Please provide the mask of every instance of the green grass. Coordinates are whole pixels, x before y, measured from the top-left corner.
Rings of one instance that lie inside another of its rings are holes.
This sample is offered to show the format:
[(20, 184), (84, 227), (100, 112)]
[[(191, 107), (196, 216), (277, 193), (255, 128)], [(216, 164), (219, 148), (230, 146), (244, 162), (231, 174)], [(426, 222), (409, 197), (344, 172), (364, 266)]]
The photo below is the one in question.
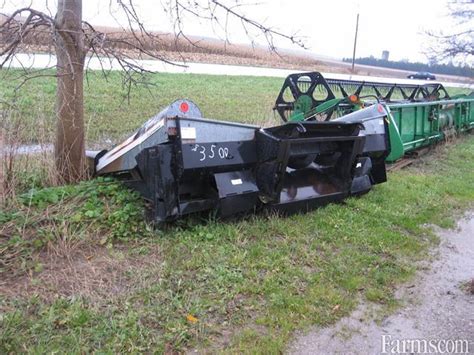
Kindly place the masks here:
[[(272, 114), (272, 107), (283, 81), (279, 78), (269, 78), (182, 74), (163, 74), (149, 75), (147, 80), (151, 85), (146, 86), (142, 85), (132, 88), (129, 100), (126, 88), (122, 86), (121, 76), (116, 72), (112, 72), (106, 81), (99, 72), (90, 72), (84, 89), (85, 117), (88, 143), (103, 142), (106, 138), (115, 141), (128, 135), (150, 117), (175, 100), (181, 98), (192, 99), (200, 108), (205, 117), (250, 123), (264, 124), (270, 121), (276, 124), (280, 121)], [(39, 122), (44, 124), (48, 138), (53, 137), (54, 121), (54, 109), (56, 82), (53, 77), (44, 77), (29, 81), (16, 93), (15, 89), (21, 81), (16, 79), (20, 73), (16, 71), (10, 72), (0, 71), (0, 102), (14, 102), (16, 106), (15, 115), (26, 127), (23, 133), (25, 141), (35, 141)]]
[[(417, 260), (425, 258), (428, 248), (436, 242), (427, 223), (434, 223), (446, 227), (453, 226), (453, 218), (474, 201), (474, 138), (468, 137), (418, 162), (416, 166), (389, 175), (389, 180), (361, 198), (352, 198), (339, 205), (333, 204), (310, 213), (285, 218), (271, 215), (256, 215), (233, 221), (189, 218), (155, 232), (148, 230), (141, 220), (140, 212), (129, 215), (131, 211), (141, 211), (139, 200), (115, 183), (106, 181), (87, 182), (77, 186), (37, 190), (22, 197), (19, 206), (2, 215), (3, 223), (17, 219), (29, 237), (15, 236), (12, 250), (24, 252), (21, 263), (35, 278), (42, 274), (34, 255), (45, 251), (44, 241), (35, 245), (34, 241), (51, 230), (49, 221), (67, 221), (75, 232), (71, 237), (84, 238), (98, 249), (105, 248), (112, 256), (119, 250), (123, 258), (146, 258), (154, 248), (159, 248), (159, 254), (151, 265), (143, 265), (127, 282), (127, 291), (101, 298), (58, 295), (45, 300), (41, 294), (1, 298), (0, 353), (21, 351), (42, 352), (68, 351), (73, 352), (129, 352), (180, 350), (193, 348), (253, 353), (276, 353), (284, 350), (294, 331), (314, 324), (323, 326), (334, 322), (351, 312), (362, 299), (391, 307), (397, 304), (394, 294), (395, 286), (413, 276)], [(120, 225), (135, 226), (131, 234), (125, 227), (108, 236), (104, 247), (100, 237), (104, 232)], [(38, 217), (50, 208), (49, 218), (38, 224)], [(49, 235), (48, 243), (60, 242), (61, 235)], [(189, 314), (199, 319), (194, 323), (186, 318)]]
[[(128, 90), (123, 86), (120, 74), (112, 71), (106, 81), (99, 72), (90, 71), (87, 77), (84, 90), (85, 112), (88, 145), (98, 143), (104, 146), (106, 140), (117, 142), (135, 130), (146, 120), (178, 98), (187, 98), (193, 100), (200, 108), (205, 117), (263, 125), (280, 124), (280, 119), (271, 111), (283, 82), (282, 78), (238, 76), (184, 74), (149, 74), (146, 79), (150, 85), (139, 85), (132, 88), (130, 97), (127, 96)], [(12, 114), (16, 122), (21, 122), (20, 139), (26, 142), (34, 142), (38, 140), (38, 129), (42, 132), (44, 140), (50, 141), (54, 138), (55, 119), (54, 110), (56, 82), (54, 77), (43, 77), (28, 81), (17, 91), (15, 90), (22, 81), (18, 78), (21, 72), (2, 70), (0, 74), (0, 102), (14, 103), (15, 107)], [(449, 88), (450, 94), (457, 94), (466, 90)]]
[[(470, 206), (474, 198), (474, 140), (471, 135), (420, 161), (413, 167), (389, 175), (389, 180), (361, 198), (350, 198), (342, 204), (330, 205), (310, 213), (288, 217), (260, 214), (229, 221), (192, 217), (152, 232), (143, 221), (142, 200), (115, 182), (101, 179), (64, 187), (36, 188), (8, 202), (0, 217), (0, 353), (27, 352), (130, 352), (186, 350), (191, 348), (253, 353), (276, 353), (284, 350), (294, 331), (313, 325), (328, 325), (350, 313), (361, 300), (379, 303), (390, 309), (398, 305), (393, 293), (397, 285), (413, 276), (417, 260), (425, 258), (427, 250), (437, 242), (427, 223), (450, 227), (454, 217)], [(279, 123), (270, 110), (283, 80), (271, 78), (162, 74), (150, 77), (155, 86), (133, 90), (129, 105), (118, 74), (112, 74), (107, 82), (92, 72), (86, 90), (86, 115), (89, 143), (120, 139), (176, 98), (187, 97), (198, 103), (206, 117), (262, 124)], [(34, 142), (40, 129), (44, 129), (46, 138), (53, 135), (55, 81), (51, 77), (25, 83), (16, 98), (13, 116), (24, 125), (21, 140)], [(64, 275), (70, 264), (79, 268), (86, 261), (92, 264), (104, 280), (104, 286), (87, 285), (73, 273)], [(10, 101), (18, 81), (9, 79), (0, 81), (0, 100)], [(55, 276), (77, 285), (77, 292), (67, 292), (62, 282), (48, 284)], [(41, 185), (31, 171), (22, 188)]]

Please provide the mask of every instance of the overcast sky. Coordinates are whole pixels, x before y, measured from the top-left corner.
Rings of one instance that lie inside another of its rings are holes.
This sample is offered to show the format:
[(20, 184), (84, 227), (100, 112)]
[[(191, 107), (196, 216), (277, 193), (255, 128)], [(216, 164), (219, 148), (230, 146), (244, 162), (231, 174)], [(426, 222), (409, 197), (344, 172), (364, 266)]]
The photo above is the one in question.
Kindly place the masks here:
[[(415, 61), (426, 61), (423, 50), (426, 46), (427, 38), (423, 31), (430, 29), (436, 30), (449, 28), (452, 24), (447, 17), (447, 0), (281, 0), (256, 0), (259, 4), (244, 6), (240, 8), (246, 15), (289, 34), (296, 32), (305, 38), (305, 42), (311, 51), (319, 55), (341, 58), (351, 56), (355, 29), (356, 13), (360, 13), (359, 31), (357, 56), (370, 56), (380, 57), (382, 50), (390, 50), (390, 60), (408, 59)], [(124, 19), (123, 14), (108, 7), (116, 0), (83, 0), (83, 18), (95, 25), (115, 26)], [(134, 0), (137, 10), (149, 28), (153, 30), (168, 31), (173, 30), (173, 22), (162, 9), (167, 0)], [(222, 31), (188, 17), (185, 29), (187, 34), (212, 37), (223, 36)], [(30, 1), (18, 0), (4, 0), (2, 12), (8, 13), (19, 6), (32, 2), (35, 8), (45, 11), (48, 3), (51, 11), (55, 10), (55, 1), (37, 0)], [(248, 43), (248, 39), (239, 22), (229, 22), (229, 37), (232, 42)], [(296, 48), (284, 41), (278, 41), (277, 45), (286, 48)], [(255, 3), (255, 0), (239, 0), (240, 3)], [(233, 4), (236, 0), (223, 0), (223, 2)], [(257, 42), (263, 42), (263, 38), (257, 38)]]

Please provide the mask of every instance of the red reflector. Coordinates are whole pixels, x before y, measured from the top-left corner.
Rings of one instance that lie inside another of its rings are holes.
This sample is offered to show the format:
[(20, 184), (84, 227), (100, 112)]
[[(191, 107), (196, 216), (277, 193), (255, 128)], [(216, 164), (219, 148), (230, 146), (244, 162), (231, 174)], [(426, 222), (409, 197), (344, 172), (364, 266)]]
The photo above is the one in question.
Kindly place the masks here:
[(187, 102), (183, 102), (181, 103), (179, 108), (181, 112), (185, 113), (188, 112), (189, 108), (189, 104)]
[(382, 105), (378, 104), (378, 112), (380, 113), (384, 113), (384, 109)]

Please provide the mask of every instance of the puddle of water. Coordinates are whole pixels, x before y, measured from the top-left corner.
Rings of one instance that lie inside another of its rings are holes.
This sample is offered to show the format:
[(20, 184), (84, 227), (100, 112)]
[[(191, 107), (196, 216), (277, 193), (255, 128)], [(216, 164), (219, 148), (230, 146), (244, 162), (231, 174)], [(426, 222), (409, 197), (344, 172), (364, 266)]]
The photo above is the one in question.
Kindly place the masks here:
[(3, 148), (0, 152), (1, 155), (30, 155), (44, 153), (53, 151), (53, 144), (47, 144), (43, 145), (37, 144), (33, 144), (31, 145), (9, 146), (3, 147)]

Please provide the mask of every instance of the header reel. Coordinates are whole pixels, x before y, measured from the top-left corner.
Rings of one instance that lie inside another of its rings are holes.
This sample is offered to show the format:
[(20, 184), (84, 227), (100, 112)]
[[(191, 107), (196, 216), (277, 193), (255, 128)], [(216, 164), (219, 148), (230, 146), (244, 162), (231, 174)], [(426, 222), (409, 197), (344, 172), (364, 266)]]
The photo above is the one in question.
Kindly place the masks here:
[[(329, 100), (336, 99), (324, 77), (319, 72), (310, 72), (308, 73), (298, 73), (289, 75), (286, 79), (277, 98), (274, 108), (279, 114), (283, 121), (297, 120), (292, 117), (303, 115), (313, 108)], [(317, 121), (327, 121), (330, 117), (330, 113), (323, 118)]]
[(442, 84), (432, 83), (420, 85), (412, 84), (400, 84), (360, 81), (333, 79), (326, 79), (318, 72), (292, 74), (287, 77), (277, 98), (274, 108), (284, 122), (291, 121), (301, 121), (306, 120), (327, 121), (334, 118), (334, 112), (338, 111), (339, 116), (347, 114), (363, 107), (362, 98), (372, 98), (379, 102), (418, 102), (442, 100), (450, 98)]

